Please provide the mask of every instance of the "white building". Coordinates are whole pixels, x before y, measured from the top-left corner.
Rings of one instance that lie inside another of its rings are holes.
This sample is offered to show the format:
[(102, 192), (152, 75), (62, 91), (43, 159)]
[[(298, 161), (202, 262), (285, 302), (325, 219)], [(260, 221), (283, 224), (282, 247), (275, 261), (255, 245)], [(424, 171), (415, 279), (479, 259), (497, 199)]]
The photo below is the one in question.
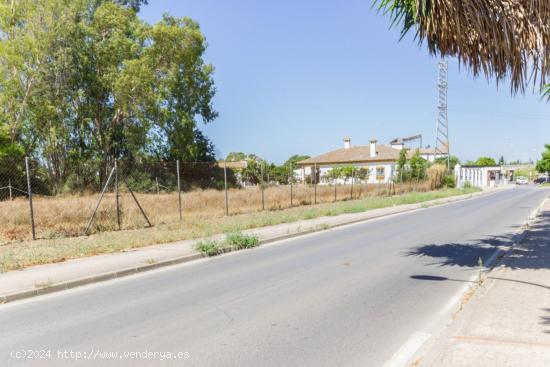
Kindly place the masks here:
[[(300, 181), (305, 183), (307, 179), (320, 184), (326, 184), (333, 183), (333, 179), (329, 178), (328, 172), (336, 167), (352, 165), (357, 170), (362, 169), (366, 170), (368, 175), (363, 179), (355, 179), (356, 182), (371, 183), (387, 183), (395, 177), (398, 157), (403, 145), (390, 146), (378, 144), (375, 139), (371, 140), (369, 146), (351, 146), (351, 138), (345, 138), (343, 148), (326, 153), (298, 162), (299, 168), (294, 171), (296, 178)], [(340, 178), (335, 181), (339, 184), (345, 183), (345, 178)], [(407, 153), (409, 157), (415, 153), (411, 151)], [(312, 174), (316, 171), (316, 175)]]
[(464, 187), (467, 182), (471, 187), (485, 188), (499, 186), (507, 183), (507, 180), (503, 174), (503, 169), (499, 166), (470, 166), (466, 165), (462, 166), (458, 164), (454, 167), (456, 186), (460, 188)]

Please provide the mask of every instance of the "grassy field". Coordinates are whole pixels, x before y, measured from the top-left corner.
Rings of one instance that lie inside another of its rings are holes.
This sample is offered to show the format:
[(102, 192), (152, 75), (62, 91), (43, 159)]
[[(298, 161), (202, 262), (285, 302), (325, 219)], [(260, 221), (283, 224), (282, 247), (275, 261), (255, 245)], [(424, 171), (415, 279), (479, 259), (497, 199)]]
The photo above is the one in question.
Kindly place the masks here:
[[(198, 238), (220, 233), (225, 233), (319, 217), (358, 212), (397, 205), (423, 202), (436, 199), (475, 192), (478, 189), (443, 189), (438, 191), (412, 192), (390, 197), (374, 196), (356, 200), (296, 207), (284, 210), (267, 211), (245, 214), (240, 214), (223, 217), (223, 208), (212, 215), (201, 214), (193, 215), (187, 214), (182, 222), (172, 221), (158, 223), (154, 227), (129, 230), (98, 232), (89, 236), (41, 239), (34, 241), (23, 241), (7, 243), (0, 246), (0, 272), (18, 269), (34, 265), (64, 261), (68, 259), (115, 252), (149, 245), (187, 239)], [(167, 204), (159, 199), (157, 204), (158, 218), (162, 218), (163, 210), (172, 210), (162, 206)], [(70, 210), (77, 211), (71, 201)], [(69, 214), (65, 214), (68, 221), (73, 221)], [(208, 200), (214, 200), (205, 191)]]
[[(33, 203), (37, 237), (49, 239), (79, 236), (83, 234), (88, 220), (98, 199), (98, 194), (92, 195), (43, 197), (34, 195)], [(31, 238), (31, 231), (28, 201), (22, 196), (14, 201), (0, 201), (0, 245)], [(219, 190), (196, 190), (182, 194), (182, 209), (184, 222), (198, 220), (207, 220), (224, 217), (225, 211), (224, 192)], [(151, 223), (155, 226), (179, 222), (178, 193), (161, 193), (136, 193), (137, 198), (143, 208)], [(230, 215), (258, 212), (262, 210), (262, 192), (257, 186), (239, 189), (229, 189), (228, 194)], [(107, 193), (101, 204), (89, 233), (117, 230), (115, 198), (114, 193)], [(146, 222), (129, 193), (122, 191), (120, 198), (120, 209), (121, 229), (138, 229), (146, 226)], [(388, 185), (354, 185), (336, 186), (336, 201), (363, 198), (388, 194)], [(290, 186), (271, 186), (264, 190), (264, 204), (266, 210), (282, 210), (290, 207)], [(314, 188), (310, 185), (293, 186), (293, 206), (309, 205), (314, 203)], [(317, 203), (326, 203), (335, 201), (335, 186), (317, 185)], [(395, 185), (395, 193), (400, 194), (412, 191), (430, 191), (430, 182)]]

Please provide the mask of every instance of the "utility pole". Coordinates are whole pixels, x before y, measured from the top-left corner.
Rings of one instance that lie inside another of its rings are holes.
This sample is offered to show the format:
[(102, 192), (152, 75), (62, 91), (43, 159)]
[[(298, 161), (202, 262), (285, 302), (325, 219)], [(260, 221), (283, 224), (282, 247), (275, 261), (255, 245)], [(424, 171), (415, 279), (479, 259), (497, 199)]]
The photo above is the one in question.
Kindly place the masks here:
[(439, 156), (447, 156), (447, 169), (450, 169), (450, 150), (448, 124), (448, 107), (447, 103), (448, 87), (448, 64), (446, 60), (441, 60), (438, 64), (438, 101), (436, 125), (436, 138), (434, 151), (435, 157)]

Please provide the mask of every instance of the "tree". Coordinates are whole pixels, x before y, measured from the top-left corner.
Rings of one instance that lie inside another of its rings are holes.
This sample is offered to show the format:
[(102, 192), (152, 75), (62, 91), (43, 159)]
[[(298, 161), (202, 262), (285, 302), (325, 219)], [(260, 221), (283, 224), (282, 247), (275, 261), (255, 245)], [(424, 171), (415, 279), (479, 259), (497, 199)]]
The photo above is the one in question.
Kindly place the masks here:
[(454, 56), (476, 76), (481, 73), (500, 81), (510, 78), (512, 92), (524, 91), (531, 81), (543, 87), (550, 72), (550, 53), (545, 49), (550, 42), (550, 34), (547, 29), (550, 19), (550, 2), (546, 0), (517, 0), (510, 2), (483, 0), (377, 0), (380, 9), (391, 16), (393, 24), (401, 24), (403, 35), (413, 29), (420, 43), (427, 42), (429, 53), (439, 56)]
[(328, 171), (324, 176), (332, 181), (335, 181), (343, 177), (342, 168), (343, 167), (334, 167)]
[(0, 126), (6, 126), (10, 141), (23, 147), (27, 155), (35, 156), (47, 170), (49, 179), (59, 190), (70, 174), (85, 175), (90, 179), (102, 181), (113, 159), (136, 161), (152, 159), (192, 161), (214, 161), (213, 145), (198, 127), (199, 122), (208, 123), (218, 117), (211, 104), (215, 89), (212, 77), (214, 68), (203, 60), (206, 42), (197, 23), (188, 18), (177, 18), (167, 15), (155, 25), (149, 25), (138, 18), (136, 12), (145, 0), (84, 0), (76, 1), (56, 0), (0, 0), (0, 105)]
[(449, 158), (449, 159), (446, 157), (440, 157), (435, 159), (434, 164), (440, 164), (445, 166), (446, 168), (448, 160), (449, 162), (449, 169), (453, 169), (457, 164), (460, 164), (460, 161), (458, 157), (451, 155)]
[(402, 148), (399, 153), (399, 157), (397, 161), (397, 169), (399, 173), (399, 180), (401, 183), (404, 179), (404, 174), (406, 165), (407, 167), (408, 159), (408, 149), (406, 148)]
[(397, 167), (400, 172), (406, 165), (408, 161), (407, 157), (408, 149), (406, 148), (402, 148), (399, 153), (399, 157), (397, 161)]
[[(242, 176), (245, 182), (253, 184), (257, 184), (262, 183), (265, 179), (265, 174), (264, 170), (266, 162), (259, 158), (256, 157), (252, 158), (248, 158), (246, 162), (247, 162), (246, 167), (242, 171)], [(262, 179), (262, 172), (264, 172), (264, 176)]]
[(354, 176), (355, 174), (356, 179), (360, 180), (364, 180), (368, 179), (370, 172), (369, 168), (365, 167), (356, 167)]
[(505, 162), (503, 155), (502, 154), (499, 160), (498, 165), (502, 166), (503, 164), (504, 166)]
[(138, 12), (140, 9), (141, 5), (146, 5), (148, 4), (148, 0), (116, 0), (115, 3), (117, 3), (123, 6), (125, 6), (129, 7), (135, 11)]
[(310, 158), (310, 156), (308, 155), (303, 155), (295, 154), (288, 158), (283, 164), (283, 166), (290, 167), (294, 168), (297, 167), (297, 162)]
[(247, 156), (245, 153), (241, 152), (231, 152), (227, 155), (226, 160), (229, 161), (235, 162), (244, 160), (248, 157)]
[(25, 187), (24, 155), (24, 149), (19, 144), (11, 142), (7, 126), (0, 126), (0, 187), (4, 187), (10, 184), (14, 185), (17, 187)]
[(347, 165), (339, 167), (340, 169), (340, 177), (344, 179), (344, 183), (348, 183), (347, 182), (350, 178), (354, 177), (355, 172), (356, 168), (353, 165), (349, 164), (351, 165)]
[(418, 149), (417, 149), (414, 154), (411, 158), (409, 163), (411, 170), (411, 177), (414, 179), (422, 179), (426, 177), (426, 175), (427, 161), (423, 158), (420, 155), (420, 153)]
[(476, 160), (475, 165), (480, 166), (497, 166), (497, 165), (494, 159), (489, 157), (480, 157)]
[(543, 172), (549, 174), (550, 172), (550, 144), (545, 144), (545, 149), (542, 153), (541, 159), (537, 162), (536, 166), (536, 170), (539, 172)]

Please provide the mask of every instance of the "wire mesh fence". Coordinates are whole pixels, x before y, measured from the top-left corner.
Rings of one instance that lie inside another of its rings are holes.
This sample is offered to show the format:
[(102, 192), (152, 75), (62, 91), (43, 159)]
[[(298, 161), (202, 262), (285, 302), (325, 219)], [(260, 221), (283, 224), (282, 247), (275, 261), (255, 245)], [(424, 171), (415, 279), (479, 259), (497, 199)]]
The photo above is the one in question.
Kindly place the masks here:
[(368, 198), (376, 196), (392, 196), (414, 191), (428, 191), (437, 188), (433, 177), (415, 175), (412, 171), (404, 169), (401, 177), (396, 176), (386, 182), (370, 183), (356, 177), (347, 178), (343, 180), (315, 175), (301, 181), (295, 173), (295, 167), (273, 168), (263, 164), (253, 167), (239, 165), (235, 162), (190, 162), (168, 161), (144, 162), (111, 160), (107, 162), (80, 164), (70, 176), (65, 176), (38, 161), (30, 159), (4, 159), (0, 167), (0, 244), (36, 238), (58, 238), (85, 235), (106, 231), (134, 229), (200, 218), (212, 218), (264, 211), (285, 209), (298, 206)]

